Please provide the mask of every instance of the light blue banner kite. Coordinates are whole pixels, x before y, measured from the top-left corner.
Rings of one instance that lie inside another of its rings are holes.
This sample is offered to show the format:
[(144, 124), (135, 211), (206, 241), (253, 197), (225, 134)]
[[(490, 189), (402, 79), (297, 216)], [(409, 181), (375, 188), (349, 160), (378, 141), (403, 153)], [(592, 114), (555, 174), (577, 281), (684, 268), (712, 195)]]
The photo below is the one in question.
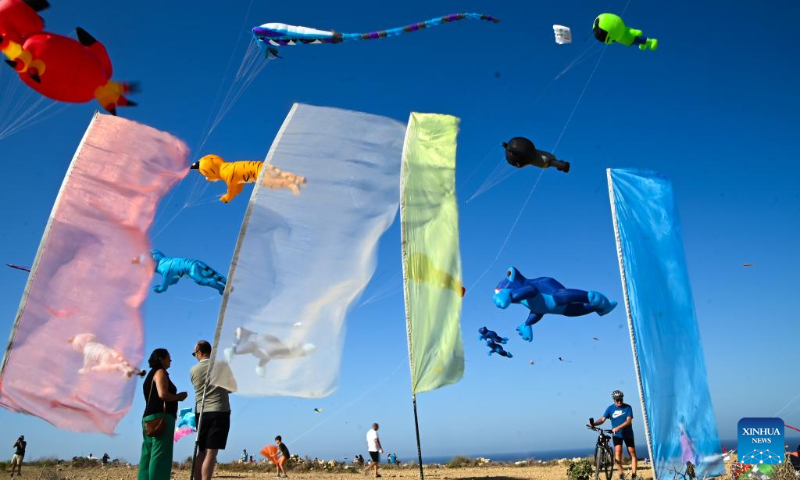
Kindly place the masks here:
[(655, 478), (664, 480), (673, 478), (676, 472), (684, 472), (689, 461), (694, 465), (697, 478), (725, 475), (715, 417), (709, 391), (703, 353), (685, 259), (681, 230), (671, 184), (667, 178), (657, 173), (633, 169), (608, 169), (609, 191), (625, 302), (640, 393), (642, 399), (648, 448), (653, 461)]

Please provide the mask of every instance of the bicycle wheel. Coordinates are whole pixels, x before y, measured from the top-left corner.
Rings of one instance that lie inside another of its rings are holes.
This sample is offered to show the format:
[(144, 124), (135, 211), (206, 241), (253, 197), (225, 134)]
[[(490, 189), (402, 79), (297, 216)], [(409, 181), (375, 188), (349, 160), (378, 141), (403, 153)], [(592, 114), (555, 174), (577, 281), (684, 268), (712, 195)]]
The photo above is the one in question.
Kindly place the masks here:
[(610, 477), (601, 477), (601, 473), (606, 472), (606, 453), (604, 448), (597, 444), (594, 456), (595, 464), (595, 471), (594, 480), (610, 480)]
[(595, 462), (597, 466), (597, 471), (595, 476), (595, 480), (612, 480), (614, 468), (614, 458), (610, 449), (598, 446), (595, 456)]

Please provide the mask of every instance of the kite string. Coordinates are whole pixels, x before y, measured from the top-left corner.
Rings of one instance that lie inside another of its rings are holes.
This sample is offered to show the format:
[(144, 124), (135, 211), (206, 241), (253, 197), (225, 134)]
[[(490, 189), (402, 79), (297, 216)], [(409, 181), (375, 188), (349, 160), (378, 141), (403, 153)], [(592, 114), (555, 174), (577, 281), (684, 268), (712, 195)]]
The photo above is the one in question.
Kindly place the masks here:
[[(259, 58), (257, 46), (250, 44), (244, 57), (237, 77), (229, 89), (217, 115), (208, 133), (199, 148), (202, 148), (212, 132), (243, 94), (270, 60), (263, 60)], [(169, 220), (153, 237), (157, 236), (185, 210), (189, 208), (210, 203), (217, 199), (202, 199), (211, 183), (203, 181), (199, 176), (195, 176), (195, 180), (183, 204)], [(203, 185), (198, 188), (200, 181)], [(169, 204), (169, 200), (165, 205)]]
[[(44, 97), (42, 97), (24, 113), (14, 121), (0, 131), (0, 140), (8, 137), (24, 129), (32, 126), (54, 117), (69, 107), (69, 104), (56, 102), (52, 102), (32, 114), (26, 115), (43, 102)], [(46, 112), (55, 106), (59, 106), (54, 111), (47, 115), (41, 116)]]
[(791, 400), (782, 408), (776, 413), (771, 417), (776, 417), (785, 410), (791, 405), (798, 399), (800, 398), (800, 395), (798, 395)]
[[(496, 186), (515, 174), (519, 170), (500, 162), (495, 168), (486, 178), (473, 194), (466, 202), (467, 203)], [(594, 55), (598, 50), (585, 58), (582, 57), (597, 46), (603, 44), (593, 43), (588, 48), (584, 47), (584, 50), (573, 58), (561, 72), (553, 76), (545, 87), (542, 89), (530, 108), (532, 110), (541, 100), (552, 85), (565, 74), (580, 63)], [(472, 177), (477, 171), (481, 164), (492, 154), (496, 147), (495, 146), (478, 166), (473, 170), (468, 179)]]
[(493, 260), (480, 276), (470, 286), (467, 290), (471, 290), (489, 271), (497, 261), (508, 242), (515, 228), (527, 206), (541, 179), (545, 170), (542, 169), (528, 195), (501, 246)]
[(299, 440), (318, 428), (320, 426), (344, 410), (348, 408), (382, 385), (387, 381), (392, 378), (397, 371), (405, 365), (407, 365), (407, 360), (403, 359), (390, 374), (381, 381), (375, 384), (370, 388), (354, 399), (352, 400), (300, 435), (294, 438), (289, 444), (290, 445), (296, 444)]
[(606, 50), (604, 47), (603, 50), (595, 65), (593, 70), (572, 110), (553, 148), (552, 149), (552, 153), (555, 154), (556, 150), (572, 119), (594, 76), (602, 60)]
[(631, 3), (631, 0), (628, 0), (623, 10), (622, 9), (621, 17), (622, 15), (623, 17), (626, 12), (630, 3)]
[[(199, 152), (208, 140), (212, 131), (209, 127), (214, 110), (212, 106), (216, 105), (224, 86), (234, 60), (234, 55), (231, 55), (228, 62), (224, 73), (221, 78), (219, 85), (207, 117), (201, 138), (196, 144), (200, 146), (190, 151)], [(202, 196), (208, 187), (208, 182), (205, 181), (198, 194), (198, 185), (201, 180), (200, 176), (195, 176), (194, 181), (183, 205), (179, 208), (178, 212), (171, 217), (167, 224), (161, 227), (154, 238), (176, 219), (179, 214), (198, 198)], [(237, 50), (241, 42), (254, 1), (255, 0), (251, 0), (249, 4), (241, 26), (239, 30), (239, 35), (233, 50)], [(162, 206), (158, 210), (154, 219), (153, 226), (161, 219), (162, 215), (175, 197), (175, 188), (172, 188)], [(228, 90), (233, 89), (233, 82)]]
[[(223, 75), (219, 86), (211, 106), (218, 104), (217, 102), (221, 94), (223, 86), (233, 63), (234, 56), (231, 55), (227, 64), (226, 69)], [(234, 47), (234, 51), (238, 50), (243, 35), (247, 24), (254, 0), (251, 0), (240, 28), (236, 43)], [(194, 151), (199, 151), (206, 142), (211, 133), (211, 129), (208, 129), (213, 109), (209, 113), (206, 122), (204, 135), (199, 143), (199, 147)], [(232, 88), (232, 84), (228, 89)]]
[(561, 72), (556, 75), (555, 80), (557, 80), (578, 65), (589, 59), (602, 49), (596, 47), (602, 47), (603, 44), (597, 43), (593, 43), (587, 48), (585, 48), (583, 52), (579, 55), (564, 68)]
[(398, 286), (396, 282), (401, 278), (402, 272), (400, 271), (395, 271), (390, 277), (381, 279), (383, 272), (369, 283), (374, 286), (369, 296), (358, 304), (356, 308), (391, 296), (401, 291), (402, 291), (402, 283)]
[[(492, 262), (480, 276), (472, 284), (469, 289), (471, 290), (486, 274), (494, 265), (501, 255), (527, 206), (542, 177), (545, 170), (542, 169), (520, 210), (506, 237)], [(604, 48), (601, 55), (598, 59), (592, 72), (576, 102), (551, 152), (555, 154), (557, 148), (571, 121), (601, 62), (605, 52)]]

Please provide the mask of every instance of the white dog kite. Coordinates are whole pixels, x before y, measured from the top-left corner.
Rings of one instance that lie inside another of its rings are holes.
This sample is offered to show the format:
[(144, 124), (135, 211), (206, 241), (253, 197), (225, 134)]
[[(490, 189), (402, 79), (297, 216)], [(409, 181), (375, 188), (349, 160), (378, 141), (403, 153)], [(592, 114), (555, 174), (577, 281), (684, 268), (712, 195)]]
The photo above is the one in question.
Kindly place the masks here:
[(242, 355), (251, 354), (256, 357), (259, 361), (256, 371), (259, 376), (264, 376), (266, 372), (265, 367), (269, 361), (277, 359), (284, 359), (295, 358), (305, 356), (317, 349), (314, 345), (309, 343), (300, 345), (294, 344), (286, 345), (275, 336), (267, 334), (261, 334), (239, 327), (235, 331), (236, 342), (232, 348), (225, 348), (224, 353), (225, 357), (229, 364), (232, 359), (233, 355)]
[(83, 367), (78, 371), (81, 375), (88, 371), (97, 372), (119, 372), (123, 373), (125, 377), (130, 378), (135, 374), (144, 377), (146, 372), (135, 367), (119, 352), (103, 344), (96, 341), (96, 335), (89, 333), (75, 335), (67, 341), (72, 344), (75, 351), (84, 355), (84, 362)]

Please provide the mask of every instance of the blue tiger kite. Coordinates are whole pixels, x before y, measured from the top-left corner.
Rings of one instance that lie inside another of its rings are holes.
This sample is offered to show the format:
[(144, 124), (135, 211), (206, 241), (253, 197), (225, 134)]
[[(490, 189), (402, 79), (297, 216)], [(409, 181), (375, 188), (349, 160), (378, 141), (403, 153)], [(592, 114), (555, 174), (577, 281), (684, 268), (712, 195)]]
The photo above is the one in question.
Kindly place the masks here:
[(155, 249), (150, 251), (152, 258), (155, 263), (155, 271), (163, 276), (162, 285), (153, 286), (153, 290), (157, 293), (162, 293), (166, 291), (168, 287), (177, 283), (181, 277), (187, 276), (195, 281), (198, 285), (207, 286), (214, 288), (221, 294), (223, 294), (227, 281), (225, 276), (217, 272), (212, 268), (203, 262), (198, 260), (179, 257), (171, 258), (166, 256), (160, 251)]

